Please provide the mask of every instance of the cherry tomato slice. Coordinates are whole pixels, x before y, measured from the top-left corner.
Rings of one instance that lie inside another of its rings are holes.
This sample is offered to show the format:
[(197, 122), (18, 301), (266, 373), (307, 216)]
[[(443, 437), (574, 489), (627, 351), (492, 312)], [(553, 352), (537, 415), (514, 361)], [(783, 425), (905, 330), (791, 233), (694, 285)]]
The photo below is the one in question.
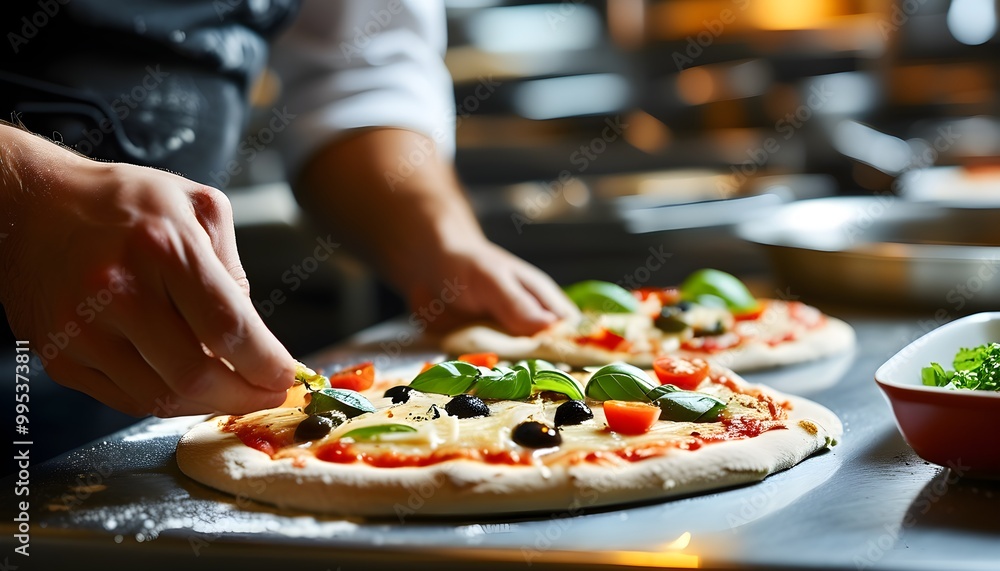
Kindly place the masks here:
[(373, 362), (368, 361), (352, 366), (330, 375), (329, 378), (331, 388), (339, 388), (360, 391), (370, 388), (373, 384), (375, 379), (375, 370)]
[(672, 384), (683, 390), (695, 390), (702, 380), (708, 376), (710, 367), (705, 360), (698, 358), (689, 359), (673, 356), (665, 356), (657, 359), (653, 362), (653, 368), (656, 375), (661, 384)]
[(488, 352), (483, 352), (481, 353), (472, 353), (460, 355), (457, 360), (469, 363), (478, 366), (486, 367), (491, 369), (496, 366), (499, 361), (499, 357), (496, 353)]
[(604, 402), (603, 406), (608, 426), (612, 431), (628, 435), (637, 435), (647, 433), (658, 419), (661, 411), (659, 407), (645, 403), (625, 401), (608, 400)]

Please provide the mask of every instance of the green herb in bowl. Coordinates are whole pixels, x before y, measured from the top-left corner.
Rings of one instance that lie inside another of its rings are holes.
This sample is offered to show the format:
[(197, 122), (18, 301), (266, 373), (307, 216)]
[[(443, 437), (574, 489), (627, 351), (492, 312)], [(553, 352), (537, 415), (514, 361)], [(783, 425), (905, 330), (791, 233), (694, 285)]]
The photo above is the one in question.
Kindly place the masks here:
[(959, 350), (953, 361), (954, 370), (945, 370), (940, 364), (932, 362), (930, 366), (922, 368), (921, 375), (923, 384), (929, 386), (936, 386), (954, 389), (968, 389), (994, 391), (1000, 391), (1000, 343), (991, 343), (972, 348), (963, 348)]

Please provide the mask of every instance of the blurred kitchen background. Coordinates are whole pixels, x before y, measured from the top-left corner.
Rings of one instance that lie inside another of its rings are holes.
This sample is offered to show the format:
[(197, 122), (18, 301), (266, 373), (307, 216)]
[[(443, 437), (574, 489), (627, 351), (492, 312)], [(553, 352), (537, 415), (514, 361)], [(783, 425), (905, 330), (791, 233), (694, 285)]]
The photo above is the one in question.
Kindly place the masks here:
[[(734, 225), (767, 215), (777, 206), (798, 200), (844, 195), (870, 195), (932, 201), (965, 198), (995, 200), (1000, 196), (998, 97), (997, 5), (991, 0), (571, 0), (555, 1), (446, 0), (450, 43), (446, 61), (455, 79), (458, 146), (457, 167), (490, 238), (547, 271), (562, 284), (591, 277), (619, 282), (629, 277), (641, 285), (671, 285), (698, 267), (715, 266), (745, 277), (768, 275), (766, 250), (737, 237)], [(405, 309), (362, 265), (343, 257), (313, 276), (266, 317), (273, 328), (300, 356)], [(240, 225), (239, 240), (257, 294), (263, 300), (289, 266), (288, 250), (306, 249), (316, 233), (308, 229), (284, 185), (277, 157), (260, 156), (234, 185), (245, 187), (232, 193)], [(656, 252), (670, 263), (653, 269), (646, 262)]]
[[(1000, 279), (987, 283), (1000, 269), (1000, 228), (993, 208), (1000, 207), (997, 6), (992, 0), (575, 0), (556, 1), (446, 0), (450, 40), (447, 61), (456, 81), (458, 169), (489, 237), (547, 271), (562, 284), (593, 278), (633, 285), (674, 285), (694, 268), (717, 267), (783, 292), (829, 309), (901, 302), (926, 315), (953, 317), (979, 306), (1000, 307)], [(313, 252), (317, 235), (293, 200), (276, 151), (261, 152), (226, 189), (234, 204), (239, 245), (259, 312), (296, 357), (304, 357), (378, 321), (406, 313), (406, 307), (359, 262), (340, 254), (293, 288), (280, 277)], [(48, 382), (45, 414), (74, 419), (89, 405), (87, 428), (40, 441), (34, 452), (39, 460), (134, 422), (80, 394)], [(901, 249), (934, 241), (963, 249), (938, 252), (935, 264), (913, 266)], [(265, 126), (280, 85), (271, 73), (258, 89), (259, 118), (248, 133)], [(764, 248), (743, 238), (769, 243), (768, 231), (789, 223), (786, 234), (807, 247)], [(862, 234), (876, 242), (892, 232), (898, 234), (860, 264), (855, 241)], [(913, 305), (907, 293), (931, 283), (923, 302)], [(956, 284), (967, 285), (976, 296), (949, 296)], [(811, 199), (841, 200), (847, 194), (862, 203), (804, 202)], [(275, 289), (287, 299), (276, 306), (265, 301)], [(985, 244), (988, 254), (970, 253), (964, 246)], [(759, 223), (755, 234), (740, 225)]]

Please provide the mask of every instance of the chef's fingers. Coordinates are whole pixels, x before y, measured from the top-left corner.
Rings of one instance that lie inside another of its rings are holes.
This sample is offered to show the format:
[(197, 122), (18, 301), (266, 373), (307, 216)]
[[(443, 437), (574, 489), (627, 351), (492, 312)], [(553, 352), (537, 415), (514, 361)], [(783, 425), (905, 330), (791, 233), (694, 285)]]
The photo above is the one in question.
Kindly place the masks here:
[(161, 417), (206, 413), (214, 411), (214, 407), (208, 404), (193, 401), (179, 396), (177, 392), (165, 382), (162, 376), (133, 345), (135, 339), (127, 339), (116, 334), (106, 333), (95, 333), (79, 340), (79, 347), (82, 351), (77, 358), (79, 362), (102, 374), (114, 384), (133, 401), (139, 404), (143, 413)]
[(84, 393), (119, 411), (132, 416), (139, 417), (148, 415), (148, 409), (127, 395), (121, 388), (102, 372), (74, 361), (64, 356), (60, 356), (46, 365), (45, 370), (51, 377), (62, 385)]
[[(160, 261), (163, 282), (174, 306), (189, 326), (195, 338), (205, 345), (214, 356), (225, 359), (248, 384), (271, 392), (287, 390), (294, 382), (295, 362), (285, 348), (266, 327), (250, 301), (224, 267), (211, 248), (208, 237), (200, 227), (186, 229), (188, 235), (184, 237), (177, 236), (172, 242), (173, 251), (168, 252)], [(196, 368), (196, 372), (209, 372), (201, 370), (204, 364)]]
[(514, 335), (532, 335), (557, 320), (557, 316), (543, 306), (536, 297), (525, 288), (512, 272), (501, 272), (481, 281), (478, 285), (483, 288), (481, 300), (489, 314), (498, 321), (505, 330)]
[(525, 265), (518, 274), (519, 279), (526, 289), (539, 299), (544, 307), (562, 319), (575, 320), (580, 317), (579, 309), (565, 294), (561, 288), (546, 274), (534, 266)]
[[(220, 359), (207, 354), (188, 323), (165, 298), (157, 296), (145, 298), (142, 312), (132, 312), (114, 317), (114, 321), (131, 346), (119, 348), (123, 358), (120, 363), (102, 363), (100, 367), (119, 383), (131, 370), (147, 373), (135, 381), (174, 396), (172, 405), (184, 406), (185, 413), (220, 411), (230, 413), (242, 413), (278, 406), (285, 398), (284, 388), (271, 390), (252, 385)], [(144, 392), (143, 397), (154, 401), (163, 395), (151, 395)], [(172, 416), (179, 413), (162, 409), (160, 416)], [(159, 387), (150, 377), (161, 379)]]
[(195, 215), (199, 223), (208, 235), (216, 255), (225, 269), (237, 283), (248, 297), (250, 292), (250, 285), (240, 259), (236, 243), (233, 213), (231, 204), (227, 196), (217, 189), (205, 186), (199, 186), (188, 192)]

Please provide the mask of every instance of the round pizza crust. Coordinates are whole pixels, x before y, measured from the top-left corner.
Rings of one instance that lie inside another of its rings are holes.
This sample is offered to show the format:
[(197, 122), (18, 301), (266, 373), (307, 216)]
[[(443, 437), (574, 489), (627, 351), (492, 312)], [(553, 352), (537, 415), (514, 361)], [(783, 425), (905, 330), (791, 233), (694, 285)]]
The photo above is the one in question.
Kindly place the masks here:
[(286, 508), (341, 515), (394, 517), (402, 521), (410, 517), (552, 513), (663, 499), (758, 481), (771, 474), (788, 468), (837, 441), (843, 430), (835, 414), (814, 402), (768, 390), (772, 394), (793, 404), (786, 429), (775, 429), (752, 438), (707, 444), (696, 450), (675, 449), (663, 456), (611, 466), (586, 462), (548, 467), (488, 464), (456, 459), (424, 467), (378, 468), (362, 463), (341, 464), (322, 461), (310, 456), (298, 461), (288, 458), (274, 460), (268, 455), (245, 445), (233, 434), (220, 430), (228, 417), (218, 417), (197, 425), (179, 440), (176, 459), (182, 472), (197, 481), (224, 492)]
[[(505, 359), (514, 360), (535, 358), (564, 363), (577, 367), (606, 364), (615, 361), (624, 361), (637, 366), (648, 368), (657, 356), (652, 353), (632, 353), (609, 351), (591, 345), (583, 346), (571, 340), (547, 337), (543, 334), (532, 336), (512, 336), (489, 325), (481, 324), (466, 327), (450, 334), (442, 340), (442, 349), (452, 355), (481, 352), (493, 352)], [(711, 354), (680, 349), (669, 353), (681, 356), (703, 358), (716, 365), (740, 372), (745, 372), (810, 361), (847, 351), (854, 347), (856, 336), (852, 327), (843, 321), (828, 316), (823, 326), (806, 332), (794, 340), (773, 346), (762, 342), (747, 342), (734, 349)]]

